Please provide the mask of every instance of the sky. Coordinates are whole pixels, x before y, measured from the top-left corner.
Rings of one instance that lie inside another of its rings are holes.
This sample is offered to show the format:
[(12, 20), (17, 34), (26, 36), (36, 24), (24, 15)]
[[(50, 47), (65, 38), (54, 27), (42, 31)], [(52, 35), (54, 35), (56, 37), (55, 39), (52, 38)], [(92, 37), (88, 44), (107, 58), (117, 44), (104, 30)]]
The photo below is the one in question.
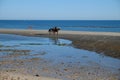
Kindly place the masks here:
[(120, 20), (120, 0), (0, 0), (0, 20)]

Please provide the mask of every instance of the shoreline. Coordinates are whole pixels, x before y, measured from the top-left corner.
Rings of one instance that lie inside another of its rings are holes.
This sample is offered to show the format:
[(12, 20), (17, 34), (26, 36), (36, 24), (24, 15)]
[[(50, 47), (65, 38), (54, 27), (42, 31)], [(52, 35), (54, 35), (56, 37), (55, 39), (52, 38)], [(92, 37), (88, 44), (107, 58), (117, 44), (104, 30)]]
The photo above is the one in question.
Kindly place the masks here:
[(23, 29), (0, 29), (0, 33), (3, 34), (14, 34), (19, 35), (30, 36), (43, 37), (54, 38), (54, 37), (66, 39), (71, 40), (74, 47), (81, 49), (85, 49), (91, 51), (93, 51), (101, 54), (101, 53), (106, 55), (112, 57), (120, 59), (120, 33), (108, 32), (94, 32), (78, 31), (61, 31), (63, 30), (59, 31), (58, 37), (57, 35), (49, 35), (48, 31), (46, 30), (39, 30)]
[[(61, 35), (65, 34), (70, 35), (90, 35), (103, 36), (119, 36), (120, 38), (120, 32), (96, 32), (92, 31), (94, 32), (88, 31), (74, 31), (66, 30), (63, 30), (59, 31), (60, 36)], [(28, 35), (32, 35), (28, 33), (38, 34), (42, 34), (47, 35), (48, 33), (49, 35), (48, 30), (42, 30), (28, 29), (1, 29), (0, 27), (0, 33), (12, 33), (10, 34), (14, 33), (13, 34), (15, 33), (18, 34), (16, 33), (20, 34), (18, 33), (22, 34), (22, 32), (23, 32)]]

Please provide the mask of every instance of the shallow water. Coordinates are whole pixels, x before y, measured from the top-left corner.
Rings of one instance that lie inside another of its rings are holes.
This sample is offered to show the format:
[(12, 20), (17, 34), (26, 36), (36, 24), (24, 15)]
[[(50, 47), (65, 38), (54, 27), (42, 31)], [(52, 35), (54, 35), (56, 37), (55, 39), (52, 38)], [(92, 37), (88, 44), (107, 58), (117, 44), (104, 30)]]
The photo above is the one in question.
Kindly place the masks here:
[[(56, 38), (52, 38), (34, 37), (30, 37), (17, 35), (1, 34), (0, 35), (0, 61), (9, 60), (19, 60), (24, 59), (41, 58), (51, 62), (51, 64), (56, 64), (64, 62), (65, 63), (69, 63), (69, 62), (74, 64), (75, 63), (80, 63), (80, 65), (91, 66), (100, 66), (111, 69), (112, 70), (116, 70), (120, 69), (120, 60), (118, 59), (113, 58), (106, 56), (105, 56), (102, 54), (97, 54), (96, 52), (86, 51), (88, 50), (77, 49), (72, 46), (72, 41), (63, 39)], [(8, 57), (9, 55), (9, 59)]]

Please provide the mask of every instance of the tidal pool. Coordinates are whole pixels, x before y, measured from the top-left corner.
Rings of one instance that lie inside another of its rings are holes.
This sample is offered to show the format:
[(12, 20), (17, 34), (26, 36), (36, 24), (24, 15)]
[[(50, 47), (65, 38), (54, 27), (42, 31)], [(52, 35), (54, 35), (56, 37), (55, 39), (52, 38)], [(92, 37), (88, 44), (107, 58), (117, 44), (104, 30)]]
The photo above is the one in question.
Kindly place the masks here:
[[(72, 65), (85, 66), (91, 66), (89, 67), (99, 66), (115, 71), (120, 70), (120, 60), (118, 59), (113, 58), (106, 56), (101, 53), (102, 54), (98, 54), (95, 52), (93, 52), (86, 50), (74, 48), (72, 45), (72, 41), (63, 39), (56, 38), (52, 38), (34, 37), (30, 37), (17, 35), (5, 34), (0, 34), (0, 61), (11, 60), (16, 60), (33, 59), (43, 59), (50, 62), (49, 63), (49, 64), (54, 65), (56, 65), (60, 63), (63, 64), (71, 63)], [(41, 67), (40, 64), (37, 69)], [(26, 66), (28, 65), (30, 64), (26, 64)]]

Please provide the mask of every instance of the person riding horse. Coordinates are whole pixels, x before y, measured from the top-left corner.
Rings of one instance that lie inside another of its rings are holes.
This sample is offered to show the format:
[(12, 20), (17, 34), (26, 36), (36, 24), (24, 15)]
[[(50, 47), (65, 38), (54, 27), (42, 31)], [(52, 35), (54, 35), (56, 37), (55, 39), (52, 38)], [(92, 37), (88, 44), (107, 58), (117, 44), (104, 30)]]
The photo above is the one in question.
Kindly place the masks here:
[(50, 28), (48, 31), (50, 35), (52, 31), (53, 34), (57, 33), (58, 36), (58, 30), (59, 32), (60, 28), (54, 27), (55, 28)]

